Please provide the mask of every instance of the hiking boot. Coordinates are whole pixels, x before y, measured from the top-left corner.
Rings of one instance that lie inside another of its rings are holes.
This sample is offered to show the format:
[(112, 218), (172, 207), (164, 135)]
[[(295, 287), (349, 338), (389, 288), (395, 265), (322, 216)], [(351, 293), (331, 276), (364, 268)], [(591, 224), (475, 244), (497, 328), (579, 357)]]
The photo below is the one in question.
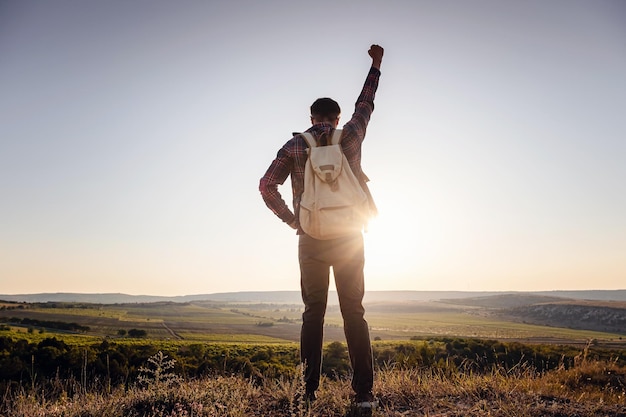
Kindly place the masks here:
[(378, 403), (372, 393), (368, 393), (363, 395), (356, 395), (353, 407), (355, 417), (356, 416), (366, 416), (368, 417), (373, 415), (373, 411), (378, 407)]

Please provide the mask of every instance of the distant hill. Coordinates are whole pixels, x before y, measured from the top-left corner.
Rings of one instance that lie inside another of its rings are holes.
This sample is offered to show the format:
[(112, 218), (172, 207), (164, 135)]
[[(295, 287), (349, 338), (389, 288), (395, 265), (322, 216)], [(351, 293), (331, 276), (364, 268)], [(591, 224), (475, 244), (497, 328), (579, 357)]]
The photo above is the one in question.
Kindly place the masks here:
[[(590, 290), (586, 291), (513, 292), (482, 292), (460, 291), (367, 291), (365, 297), (365, 303), (386, 302), (421, 301), (433, 301), (444, 300), (458, 304), (473, 305), (496, 308), (520, 306), (552, 301), (559, 299), (626, 301), (626, 290)], [(251, 291), (249, 292), (233, 292), (179, 296), (171, 296), (131, 295), (119, 293), (88, 294), (78, 293), (50, 293), (7, 295), (0, 295), (0, 300), (15, 302), (80, 302), (102, 304), (143, 303), (168, 301), (173, 302), (208, 301), (223, 302), (301, 304), (301, 296), (299, 291)], [(332, 292), (329, 296), (329, 304), (337, 304), (337, 299), (336, 293)]]
[(553, 291), (533, 292), (534, 294), (548, 296), (568, 298), (590, 300), (622, 301), (626, 301), (626, 289), (622, 289), (620, 290), (587, 290), (575, 291), (559, 290)]
[[(471, 297), (460, 299), (447, 299), (441, 301), (447, 304), (488, 309), (488, 313), (501, 319), (539, 325), (574, 329), (626, 334), (626, 301), (616, 300), (606, 301), (606, 294), (602, 294), (594, 300), (589, 298), (595, 294), (583, 294), (584, 299), (580, 297), (556, 297), (552, 291), (550, 296), (534, 293), (511, 293), (481, 297)], [(562, 292), (569, 296), (577, 294), (572, 292)]]
[(494, 295), (479, 297), (473, 297), (457, 299), (443, 299), (442, 302), (450, 304), (465, 306), (480, 307), (492, 309), (512, 308), (532, 305), (545, 303), (556, 302), (573, 299), (567, 298), (551, 296), (541, 295), (533, 293), (507, 293), (505, 294)]
[[(250, 303), (302, 304), (301, 291), (250, 291), (248, 292), (233, 292), (176, 296), (131, 295), (119, 293), (86, 294), (82, 293), (49, 293), (6, 295), (0, 295), (0, 300), (15, 302), (78, 302), (104, 304), (146, 303), (167, 301), (172, 302), (211, 301), (229, 303), (237, 302)], [(365, 296), (365, 302), (400, 301), (432, 301), (444, 298), (453, 299), (474, 296), (485, 296), (498, 293), (484, 292), (432, 291), (368, 291)], [(338, 304), (336, 292), (331, 291), (329, 295), (329, 304)]]
[(591, 330), (626, 335), (626, 303), (622, 302), (585, 302), (580, 303), (572, 302), (549, 303), (521, 306), (502, 310), (497, 316), (527, 323), (583, 330)]

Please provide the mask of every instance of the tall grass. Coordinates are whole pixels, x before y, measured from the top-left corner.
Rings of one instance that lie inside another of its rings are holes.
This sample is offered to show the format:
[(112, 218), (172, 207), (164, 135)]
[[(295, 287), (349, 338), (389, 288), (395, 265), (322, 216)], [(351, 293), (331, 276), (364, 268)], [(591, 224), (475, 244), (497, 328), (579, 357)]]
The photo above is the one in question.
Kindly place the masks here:
[[(486, 373), (454, 372), (431, 368), (394, 369), (392, 365), (377, 372), (375, 383), (375, 393), (381, 403), (374, 416), (479, 416), (536, 417), (595, 416), (626, 417), (626, 367), (617, 365), (615, 361), (595, 361), (584, 359), (577, 362), (575, 367), (542, 373), (522, 365), (514, 369), (495, 368)], [(77, 381), (52, 381), (44, 387), (25, 388), (12, 393), (4, 393), (0, 414), (4, 417), (100, 417), (135, 416), (158, 417), (277, 416), (294, 417), (317, 416), (350, 416), (351, 389), (348, 379), (331, 380), (323, 378), (317, 401), (309, 407), (300, 400), (303, 386), (300, 372), (292, 377), (258, 379), (219, 375), (185, 381), (160, 374), (159, 378), (145, 378), (141, 385), (113, 388), (109, 393), (95, 384), (91, 390), (77, 389)], [(164, 365), (167, 359), (160, 358)]]

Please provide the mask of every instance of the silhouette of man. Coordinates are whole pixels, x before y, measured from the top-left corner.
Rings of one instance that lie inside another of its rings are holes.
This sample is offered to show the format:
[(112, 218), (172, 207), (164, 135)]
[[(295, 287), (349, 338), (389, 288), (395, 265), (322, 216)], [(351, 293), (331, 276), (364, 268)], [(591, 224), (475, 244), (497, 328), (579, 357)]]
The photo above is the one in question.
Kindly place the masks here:
[[(301, 135), (296, 134), (280, 149), (260, 182), (259, 190), (267, 206), (285, 223), (296, 230), (299, 237), (298, 251), (301, 275), (301, 289), (305, 310), (302, 316), (303, 322), (301, 332), (301, 361), (305, 365), (304, 376), (307, 400), (315, 401), (315, 393), (319, 386), (322, 360), (323, 327), (329, 287), (329, 272), (332, 265), (353, 374), (352, 383), (357, 407), (371, 408), (373, 404), (373, 360), (368, 325), (365, 319), (362, 301), (364, 294), (364, 252), (363, 237), (361, 231), (331, 240), (319, 240), (305, 234), (299, 224), (299, 204), (304, 188), (304, 174), (307, 157), (307, 143)], [(369, 195), (361, 165), (361, 147), (374, 106), (374, 99), (380, 75), (380, 67), (384, 51), (379, 45), (372, 45), (368, 51), (372, 63), (351, 118), (343, 127), (342, 149), (355, 176), (360, 179), (365, 191)], [(337, 102), (329, 98), (319, 98), (310, 106), (312, 126), (306, 131), (313, 135), (318, 143), (324, 143), (338, 126), (341, 111)], [(293, 194), (293, 213), (288, 207), (277, 189), (290, 175)]]

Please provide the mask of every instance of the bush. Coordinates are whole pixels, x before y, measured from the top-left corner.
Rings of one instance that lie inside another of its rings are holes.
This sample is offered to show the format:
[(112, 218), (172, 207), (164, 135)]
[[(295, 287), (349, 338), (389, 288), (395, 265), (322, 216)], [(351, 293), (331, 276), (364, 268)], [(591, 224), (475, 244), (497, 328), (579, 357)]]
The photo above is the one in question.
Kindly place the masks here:
[(147, 336), (147, 332), (145, 330), (139, 329), (130, 329), (128, 332), (128, 336), (135, 338), (142, 338)]

